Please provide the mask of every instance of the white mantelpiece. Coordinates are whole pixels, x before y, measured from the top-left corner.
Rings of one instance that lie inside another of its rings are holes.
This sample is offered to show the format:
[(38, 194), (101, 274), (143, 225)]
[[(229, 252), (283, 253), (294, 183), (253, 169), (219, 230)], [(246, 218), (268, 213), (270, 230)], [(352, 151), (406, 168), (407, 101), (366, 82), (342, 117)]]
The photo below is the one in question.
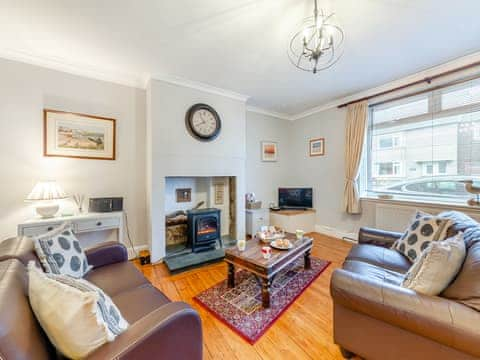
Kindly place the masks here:
[[(245, 102), (215, 94), (151, 79), (147, 91), (147, 220), (149, 243), (153, 262), (161, 260), (165, 255), (165, 177), (228, 177), (232, 176), (236, 178), (236, 227), (237, 238), (243, 238), (245, 234), (244, 196), (245, 190), (246, 126), (246, 113)], [(211, 142), (201, 142), (191, 137), (185, 129), (185, 114), (190, 106), (197, 103), (207, 103), (217, 110), (222, 122), (222, 130), (219, 137)]]

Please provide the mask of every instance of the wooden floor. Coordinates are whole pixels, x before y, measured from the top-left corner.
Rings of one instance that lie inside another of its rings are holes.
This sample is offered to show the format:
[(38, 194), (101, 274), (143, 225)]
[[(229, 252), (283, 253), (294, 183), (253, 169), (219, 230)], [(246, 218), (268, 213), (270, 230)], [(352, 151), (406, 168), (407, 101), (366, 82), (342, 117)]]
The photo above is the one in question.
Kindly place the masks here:
[(227, 268), (224, 262), (203, 267), (176, 275), (170, 275), (164, 264), (150, 265), (140, 267), (143, 272), (153, 284), (173, 300), (180, 300), (191, 304), (200, 314), (202, 320), (204, 335), (204, 359), (246, 359), (250, 360), (261, 359), (343, 359), (337, 347), (332, 341), (332, 303), (329, 293), (329, 284), (331, 275), (334, 269), (340, 267), (352, 244), (338, 239), (331, 238), (314, 233), (313, 256), (333, 262), (290, 307), (253, 346), (248, 343), (192, 300), (195, 295), (226, 278)]

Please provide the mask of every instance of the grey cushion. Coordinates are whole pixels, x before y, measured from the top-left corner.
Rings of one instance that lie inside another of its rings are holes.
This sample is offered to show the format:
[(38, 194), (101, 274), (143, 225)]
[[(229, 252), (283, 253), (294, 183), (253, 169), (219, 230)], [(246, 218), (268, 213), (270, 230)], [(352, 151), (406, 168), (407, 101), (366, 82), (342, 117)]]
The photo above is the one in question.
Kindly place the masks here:
[(81, 278), (92, 268), (89, 264), (86, 256), (78, 240), (73, 233), (70, 224), (65, 224), (45, 234), (38, 236), (34, 238), (34, 244), (37, 255), (41, 262), (44, 269), (47, 273), (69, 275), (76, 278)]
[(453, 223), (451, 220), (444, 218), (417, 211), (411, 223), (401, 238), (396, 241), (395, 242), (392, 248), (398, 251), (407, 257), (412, 263), (416, 260), (432, 241), (444, 240), (447, 236), (447, 230)]

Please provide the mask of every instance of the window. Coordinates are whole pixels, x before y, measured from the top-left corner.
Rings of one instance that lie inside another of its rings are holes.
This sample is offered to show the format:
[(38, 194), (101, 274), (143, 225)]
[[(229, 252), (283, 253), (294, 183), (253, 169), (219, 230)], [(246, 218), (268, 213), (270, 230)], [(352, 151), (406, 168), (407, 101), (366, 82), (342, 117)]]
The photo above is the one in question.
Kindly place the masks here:
[(384, 162), (382, 163), (377, 163), (376, 169), (376, 173), (377, 177), (384, 177), (399, 176), (401, 172), (401, 167), (400, 163), (396, 162)]
[(389, 134), (387, 135), (383, 135), (378, 137), (378, 148), (385, 149), (390, 149), (399, 147), (401, 143), (401, 139), (400, 135), (396, 134)]
[(462, 202), (471, 197), (465, 190), (461, 180), (472, 179), (480, 187), (480, 79), (477, 79), (404, 99), (371, 106), (369, 113), (368, 145), (366, 147), (365, 166), (362, 166), (362, 188), (367, 194), (388, 193), (398, 196)]

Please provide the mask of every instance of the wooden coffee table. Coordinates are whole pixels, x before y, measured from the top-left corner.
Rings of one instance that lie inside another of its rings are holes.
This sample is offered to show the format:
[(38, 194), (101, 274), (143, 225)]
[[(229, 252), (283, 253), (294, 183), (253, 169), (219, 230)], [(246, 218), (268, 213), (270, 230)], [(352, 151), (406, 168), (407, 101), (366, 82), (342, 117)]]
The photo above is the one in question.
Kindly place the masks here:
[(313, 245), (312, 238), (304, 237), (298, 240), (294, 234), (286, 233), (285, 238), (289, 239), (293, 244), (292, 248), (288, 250), (277, 250), (272, 247), (272, 256), (268, 259), (264, 259), (261, 252), (261, 247), (269, 245), (256, 239), (248, 240), (244, 251), (239, 251), (236, 246), (225, 250), (225, 260), (228, 264), (228, 287), (232, 288), (235, 287), (235, 266), (244, 269), (254, 274), (261, 283), (262, 287), (262, 303), (265, 308), (270, 307), (270, 288), (274, 278), (278, 272), (303, 255), (304, 259), (304, 265), (305, 269), (310, 269), (311, 265), (310, 258), (310, 253)]

